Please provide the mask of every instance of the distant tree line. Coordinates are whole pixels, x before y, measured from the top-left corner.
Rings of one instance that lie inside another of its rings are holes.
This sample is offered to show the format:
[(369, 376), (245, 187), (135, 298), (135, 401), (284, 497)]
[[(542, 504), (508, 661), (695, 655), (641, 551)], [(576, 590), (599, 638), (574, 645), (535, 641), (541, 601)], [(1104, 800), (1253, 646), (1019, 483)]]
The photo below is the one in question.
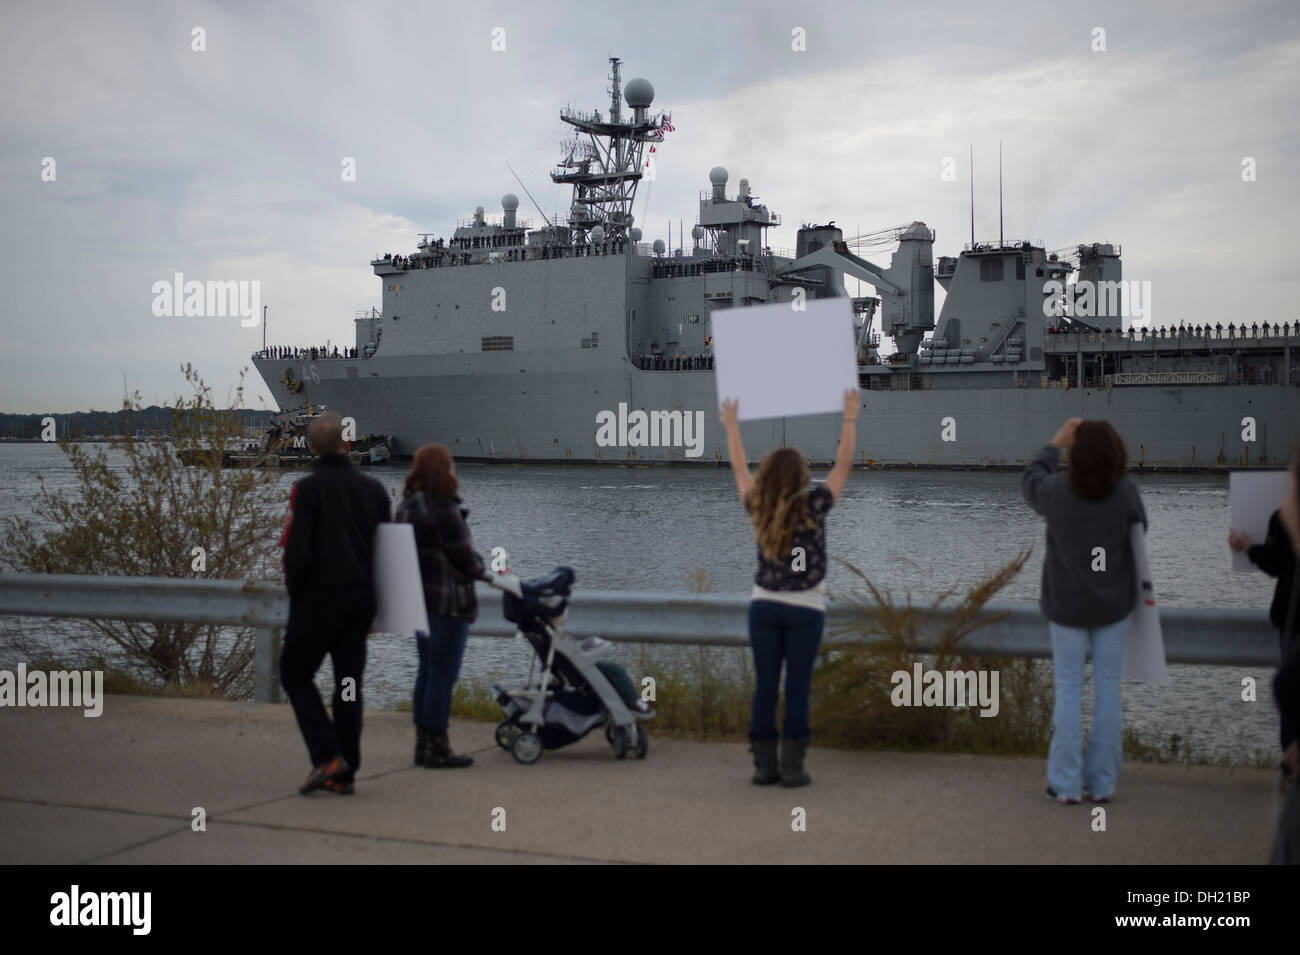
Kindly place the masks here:
[[(108, 437), (129, 432), (134, 434), (155, 433), (170, 435), (172, 431), (172, 409), (162, 406), (153, 405), (144, 408), (110, 411), (95, 410), (66, 413), (38, 413), (26, 414), (0, 413), (0, 440), (41, 440), (44, 427), (44, 418), (53, 418), (57, 425), (57, 438), (85, 438)], [(272, 421), (277, 413), (263, 410), (239, 409), (226, 412), (242, 420), (243, 427), (267, 427)]]

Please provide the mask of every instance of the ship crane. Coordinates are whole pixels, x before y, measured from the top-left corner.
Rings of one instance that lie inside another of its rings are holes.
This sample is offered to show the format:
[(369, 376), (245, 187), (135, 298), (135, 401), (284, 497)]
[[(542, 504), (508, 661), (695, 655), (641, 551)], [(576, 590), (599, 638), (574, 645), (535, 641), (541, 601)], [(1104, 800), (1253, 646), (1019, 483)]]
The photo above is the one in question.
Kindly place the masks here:
[[(835, 238), (808, 251), (787, 265), (773, 272), (773, 279), (782, 279), (815, 270), (851, 275), (874, 287), (881, 298), (882, 330), (894, 340), (898, 353), (911, 354), (916, 352), (925, 333), (934, 328), (933, 284), (934, 274), (932, 259), (933, 233), (924, 223), (914, 222), (907, 226), (868, 235), (877, 237), (895, 231), (899, 247), (892, 255), (890, 268), (885, 269), (851, 252), (845, 240)], [(837, 228), (813, 226), (804, 232), (838, 234)]]

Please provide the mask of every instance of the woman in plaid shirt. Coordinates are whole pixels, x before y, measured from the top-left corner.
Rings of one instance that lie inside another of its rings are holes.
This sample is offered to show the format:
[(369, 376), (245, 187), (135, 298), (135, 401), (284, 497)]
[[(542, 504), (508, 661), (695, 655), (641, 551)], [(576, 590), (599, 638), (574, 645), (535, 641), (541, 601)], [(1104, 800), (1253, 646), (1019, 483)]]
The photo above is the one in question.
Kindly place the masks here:
[(469, 512), (460, 501), (452, 456), (446, 447), (435, 443), (418, 449), (403, 488), (404, 498), (397, 512), (397, 520), (413, 524), (431, 633), (416, 635), (419, 663), (413, 698), (414, 721), (417, 729), (415, 763), (430, 768), (464, 767), (472, 764), (472, 757), (453, 754), (447, 733), (453, 687), (457, 679), (467, 641), (469, 623), (477, 617), (477, 602), (474, 590), (475, 579), (487, 579), (484, 561), (472, 546), (470, 533), (465, 520)]

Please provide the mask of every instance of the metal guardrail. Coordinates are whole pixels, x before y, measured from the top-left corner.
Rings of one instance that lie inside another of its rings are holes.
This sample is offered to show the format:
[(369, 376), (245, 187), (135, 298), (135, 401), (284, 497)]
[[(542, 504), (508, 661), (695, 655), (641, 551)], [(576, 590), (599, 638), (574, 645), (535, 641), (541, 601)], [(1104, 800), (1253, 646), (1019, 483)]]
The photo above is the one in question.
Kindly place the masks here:
[(255, 628), (254, 694), (258, 702), (280, 701), (278, 666), (281, 632), (288, 622), (289, 599), (286, 590), (279, 583), (163, 578), (138, 578), (82, 575), (0, 574), (0, 613), (63, 618), (93, 618), (140, 621), (172, 621), (211, 625)]
[[(174, 621), (255, 628), (255, 701), (272, 703), (280, 698), (278, 668), (281, 633), (288, 620), (289, 599), (282, 585), (269, 582), (62, 575), (0, 574), (0, 614), (76, 618)], [(572, 599), (566, 628), (572, 636), (600, 635), (613, 641), (670, 645), (748, 646), (748, 597), (739, 595), (691, 594), (639, 591), (577, 591)], [(1278, 639), (1265, 610), (1178, 608), (1163, 607), (1160, 614), (1168, 662), (1175, 663), (1273, 666), (1279, 659)], [(984, 616), (1007, 615), (971, 633), (962, 644), (967, 651), (1002, 656), (1051, 658), (1048, 628), (1038, 606), (1025, 604), (987, 604)], [(470, 629), (471, 636), (512, 637), (516, 628), (502, 617), (500, 591), (479, 584), (480, 616)], [(855, 612), (845, 601), (828, 602), (827, 634), (852, 623)]]

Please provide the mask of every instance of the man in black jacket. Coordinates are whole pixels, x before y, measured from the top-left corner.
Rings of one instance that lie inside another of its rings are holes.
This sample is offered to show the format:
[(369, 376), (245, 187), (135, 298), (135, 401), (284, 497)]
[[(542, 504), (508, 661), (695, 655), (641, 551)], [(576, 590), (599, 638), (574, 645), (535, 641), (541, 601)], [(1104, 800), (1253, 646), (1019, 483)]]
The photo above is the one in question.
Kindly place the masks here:
[[(308, 443), (319, 456), (312, 474), (296, 484), (285, 549), (285, 583), (290, 596), (290, 614), (280, 666), (281, 681), (294, 710), (314, 768), (299, 790), (303, 795), (318, 789), (344, 794), (352, 792), (355, 772), (359, 768), (362, 713), (361, 685), (366, 655), (366, 638), (377, 609), (374, 585), (373, 550), (378, 525), (391, 519), (390, 497), (381, 485), (352, 466), (347, 456), (340, 417), (331, 411), (313, 420), (308, 428)], [(335, 682), (332, 723), (314, 683), (314, 677), (327, 653), (331, 656)]]

